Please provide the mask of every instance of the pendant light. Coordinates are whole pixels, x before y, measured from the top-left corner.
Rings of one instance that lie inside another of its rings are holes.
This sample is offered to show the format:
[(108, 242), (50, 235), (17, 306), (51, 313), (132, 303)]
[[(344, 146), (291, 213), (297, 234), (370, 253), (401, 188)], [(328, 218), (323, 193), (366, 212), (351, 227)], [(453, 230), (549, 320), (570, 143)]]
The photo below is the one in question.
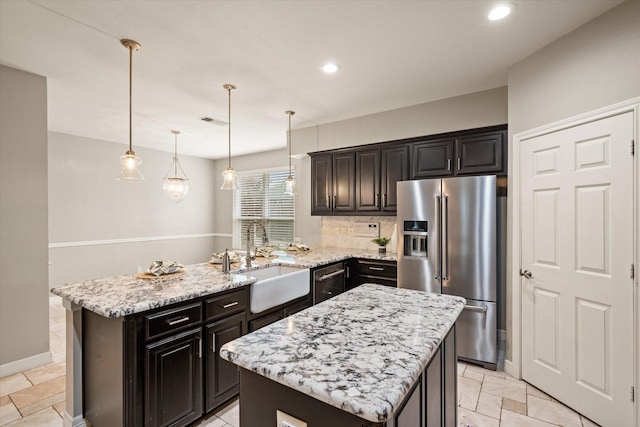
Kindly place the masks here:
[(125, 39), (120, 40), (122, 45), (129, 49), (129, 150), (125, 152), (125, 154), (120, 157), (120, 162), (122, 166), (122, 170), (118, 179), (119, 181), (134, 182), (143, 181), (144, 179), (139, 169), (139, 167), (142, 162), (141, 158), (136, 155), (132, 148), (132, 56), (133, 50), (139, 50), (141, 45), (133, 40)]
[[(172, 163), (164, 178), (163, 190), (168, 194), (170, 198), (176, 202), (180, 202), (187, 194), (189, 189), (189, 180), (182, 168), (179, 162), (177, 150), (177, 141), (180, 131), (176, 130), (171, 131), (174, 135), (174, 155)], [(173, 174), (171, 177), (170, 174), (173, 170)]]
[(288, 116), (288, 147), (289, 169), (289, 175), (285, 183), (285, 188), (284, 193), (285, 195), (294, 196), (296, 195), (295, 186), (296, 185), (295, 180), (292, 176), (291, 155), (291, 116), (295, 114), (295, 112), (290, 110), (285, 112)]
[(233, 190), (237, 189), (236, 178), (237, 178), (237, 174), (233, 169), (231, 165), (231, 92), (235, 90), (236, 86), (229, 84), (224, 84), (223, 87), (228, 93), (228, 167), (222, 174), (224, 178), (224, 181), (220, 189), (225, 190)]

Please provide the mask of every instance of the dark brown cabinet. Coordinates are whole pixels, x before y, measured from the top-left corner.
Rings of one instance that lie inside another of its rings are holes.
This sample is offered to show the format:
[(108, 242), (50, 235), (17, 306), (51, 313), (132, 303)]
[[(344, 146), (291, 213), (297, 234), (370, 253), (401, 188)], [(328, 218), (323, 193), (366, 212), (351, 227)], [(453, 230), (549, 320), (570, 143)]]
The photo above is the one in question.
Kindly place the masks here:
[(478, 175), (487, 174), (506, 175), (507, 134), (505, 125), (490, 127), (367, 145), (325, 152), (311, 153), (311, 215), (395, 215), (397, 207), (396, 182), (411, 179), (423, 179), (463, 175)]
[(206, 390), (206, 399), (205, 412), (209, 412), (221, 404), (225, 402), (239, 393), (239, 375), (237, 366), (221, 358), (219, 355), (220, 348), (225, 344), (247, 333), (247, 321), (244, 313), (239, 313), (205, 326), (206, 336), (206, 368), (205, 372)]
[(395, 287), (397, 286), (397, 263), (394, 261), (359, 259), (352, 259), (350, 266), (350, 279), (348, 283), (348, 289), (367, 283), (372, 283)]
[(477, 135), (462, 137), (456, 139), (456, 175), (487, 173), (495, 173), (503, 171), (503, 149), (506, 132), (493, 132)]
[(374, 149), (372, 150), (364, 150), (356, 152), (356, 210), (359, 212), (379, 212), (381, 207), (380, 178), (380, 149)]
[(429, 139), (412, 144), (411, 163), (411, 179), (420, 179), (442, 177), (454, 175), (501, 174), (505, 173), (504, 162), (504, 154), (506, 147), (506, 131), (491, 131), (458, 136), (444, 139)]
[(177, 425), (186, 425), (202, 416), (202, 360), (201, 329), (197, 328), (153, 343), (145, 345), (145, 369), (146, 375), (145, 390), (145, 425), (151, 427)]
[(409, 179), (409, 147), (404, 145), (356, 151), (356, 212), (363, 213), (395, 214), (397, 209), (397, 203), (396, 182)]
[(381, 212), (385, 213), (389, 212), (395, 214), (397, 210), (397, 200), (396, 183), (400, 181), (404, 181), (409, 179), (409, 145), (399, 145), (381, 149), (381, 160), (382, 164), (381, 171)]
[(311, 295), (309, 294), (305, 296), (267, 310), (258, 314), (250, 315), (249, 322), (249, 332), (252, 332), (277, 321), (303, 310), (311, 306)]
[(108, 318), (83, 309), (83, 398), (86, 418), (96, 427), (120, 425), (127, 426), (186, 426), (201, 418), (206, 413), (212, 411), (237, 395), (239, 380), (237, 367), (221, 358), (218, 353), (222, 345), (247, 333), (247, 313), (250, 286), (247, 286), (123, 317)]
[(453, 174), (452, 163), (454, 152), (454, 139), (445, 139), (443, 140), (433, 140), (414, 143), (412, 146), (411, 160), (412, 164), (411, 169), (411, 179), (421, 179), (437, 177), (448, 176)]
[(319, 154), (311, 157), (311, 166), (312, 172), (311, 176), (312, 188), (311, 195), (312, 205), (311, 214), (316, 215), (326, 215), (334, 213), (351, 212), (355, 210), (355, 152), (351, 151), (332, 154)]

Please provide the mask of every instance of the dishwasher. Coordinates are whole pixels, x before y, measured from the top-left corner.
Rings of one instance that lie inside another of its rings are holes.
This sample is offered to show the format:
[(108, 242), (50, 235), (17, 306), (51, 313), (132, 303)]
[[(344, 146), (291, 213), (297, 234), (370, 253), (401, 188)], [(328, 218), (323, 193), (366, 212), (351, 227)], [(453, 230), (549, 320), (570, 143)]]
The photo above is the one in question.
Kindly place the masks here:
[(313, 305), (317, 304), (345, 291), (345, 273), (344, 262), (339, 262), (315, 269), (312, 274), (313, 280)]

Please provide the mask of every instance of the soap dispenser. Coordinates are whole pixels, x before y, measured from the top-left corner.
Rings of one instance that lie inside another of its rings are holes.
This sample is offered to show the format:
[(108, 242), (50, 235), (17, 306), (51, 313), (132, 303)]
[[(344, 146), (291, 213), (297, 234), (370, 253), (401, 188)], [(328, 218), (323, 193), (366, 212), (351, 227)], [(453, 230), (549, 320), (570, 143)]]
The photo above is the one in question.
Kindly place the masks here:
[(225, 275), (230, 273), (230, 259), (227, 248), (226, 250), (225, 248), (225, 253), (223, 254), (222, 261), (222, 271)]

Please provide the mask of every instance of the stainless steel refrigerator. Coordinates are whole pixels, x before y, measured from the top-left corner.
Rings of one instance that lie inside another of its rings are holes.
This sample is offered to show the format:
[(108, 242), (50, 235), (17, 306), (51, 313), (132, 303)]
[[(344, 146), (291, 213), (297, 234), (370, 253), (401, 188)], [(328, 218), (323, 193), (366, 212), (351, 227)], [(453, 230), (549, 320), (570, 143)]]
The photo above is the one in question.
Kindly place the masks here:
[(497, 325), (498, 315), (498, 264), (497, 235), (499, 230), (496, 211), (496, 176), (479, 176), (397, 182), (398, 217), (398, 287), (462, 296), (466, 299), (467, 303), (456, 325), (456, 345), (459, 358), (481, 364), (488, 368), (496, 369), (498, 354)]

